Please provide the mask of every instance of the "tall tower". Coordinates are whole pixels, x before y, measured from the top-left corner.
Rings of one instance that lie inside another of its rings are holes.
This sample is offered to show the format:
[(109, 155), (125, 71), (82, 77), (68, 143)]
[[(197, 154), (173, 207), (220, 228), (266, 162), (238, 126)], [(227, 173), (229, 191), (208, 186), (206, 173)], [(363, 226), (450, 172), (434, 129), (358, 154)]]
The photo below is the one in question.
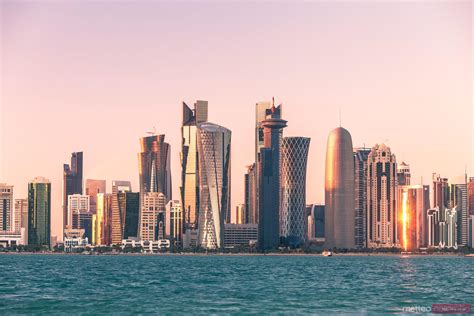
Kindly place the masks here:
[(286, 237), (288, 242), (302, 244), (307, 240), (307, 221), (308, 217), (306, 213), (306, 176), (307, 162), (310, 142), (310, 138), (302, 137), (283, 137), (281, 145), (281, 194), (280, 217), (280, 236)]
[(273, 249), (279, 246), (280, 240), (279, 214), (280, 198), (280, 141), (282, 133), (282, 129), (287, 126), (287, 121), (281, 119), (281, 104), (277, 108), (273, 104), (271, 109), (267, 113), (266, 118), (262, 122), (264, 138), (264, 147), (260, 148), (260, 152), (258, 164), (258, 211), (259, 221), (258, 248), (262, 251)]
[(328, 137), (326, 158), (325, 181), (325, 246), (328, 248), (354, 248), (355, 244), (355, 232), (354, 221), (355, 217), (354, 198), (354, 170), (353, 149), (351, 135), (346, 129), (340, 127), (331, 131)]
[(355, 186), (355, 246), (358, 248), (366, 248), (367, 232), (367, 187), (368, 165), (368, 157), (371, 151), (369, 148), (358, 148), (354, 150)]
[(258, 182), (256, 181), (257, 177), (257, 169), (255, 163), (254, 163), (247, 167), (247, 171), (244, 177), (245, 181), (245, 214), (244, 223), (258, 224), (258, 215), (257, 192)]
[(85, 194), (89, 196), (90, 198), (90, 211), (94, 214), (96, 214), (97, 206), (97, 194), (102, 193), (106, 193), (106, 180), (100, 180), (86, 179), (85, 190)]
[(171, 179), (170, 156), (170, 145), (165, 142), (165, 135), (153, 135), (151, 136), (140, 138), (141, 151), (138, 155), (139, 165), (139, 177), (140, 193), (143, 194), (147, 192), (159, 192), (164, 194), (168, 200), (172, 198)]
[(50, 247), (51, 225), (51, 184), (49, 180), (41, 177), (37, 177), (28, 184), (28, 245), (37, 245)]
[(206, 122), (198, 124), (197, 139), (199, 158), (199, 197), (200, 195), (198, 245), (207, 249), (217, 249), (223, 247), (224, 223), (229, 223), (231, 219), (231, 206), (230, 202), (231, 194), (231, 131), (224, 127), (211, 123)]
[(183, 118), (181, 131), (182, 137), (182, 145), (180, 157), (181, 163), (181, 185), (180, 190), (183, 215), (184, 230), (189, 229), (197, 230), (198, 221), (199, 205), (200, 201), (199, 197), (198, 166), (197, 129), (197, 124), (207, 122), (208, 118), (208, 102), (198, 100), (194, 105), (193, 111), (187, 104), (183, 102)]
[(65, 164), (63, 166), (63, 229), (67, 227), (68, 207), (68, 196), (74, 194), (83, 194), (83, 152), (74, 152), (71, 156), (71, 165)]
[(368, 227), (368, 248), (375, 248), (379, 247), (384, 248), (398, 247), (397, 225), (398, 221), (397, 216), (397, 198), (396, 194), (397, 176), (396, 172), (397, 170), (396, 157), (391, 152), (390, 148), (383, 144), (379, 145), (377, 144), (372, 149), (369, 155), (368, 166), (369, 173), (367, 187), (367, 205), (368, 215), (367, 219)]
[(15, 221), (13, 209), (13, 186), (1, 183), (0, 184), (0, 231), (6, 231), (11, 232), (15, 230)]

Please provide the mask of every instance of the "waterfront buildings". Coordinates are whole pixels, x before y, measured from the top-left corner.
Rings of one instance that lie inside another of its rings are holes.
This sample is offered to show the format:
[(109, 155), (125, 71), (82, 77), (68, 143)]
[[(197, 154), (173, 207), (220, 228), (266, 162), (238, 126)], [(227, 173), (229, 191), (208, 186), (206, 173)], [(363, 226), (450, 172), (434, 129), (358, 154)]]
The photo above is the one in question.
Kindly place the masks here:
[(310, 142), (310, 138), (302, 137), (283, 137), (281, 143), (281, 184), (280, 227), (280, 235), (297, 244), (303, 244), (307, 239), (307, 225), (306, 202), (306, 176), (308, 155)]
[(68, 195), (68, 212), (67, 223), (65, 228), (74, 229), (79, 229), (79, 214), (82, 213), (90, 213), (90, 197), (87, 195), (78, 194)]
[(246, 211), (245, 204), (238, 204), (236, 207), (236, 214), (235, 223), (238, 224), (245, 224), (246, 222)]
[(140, 227), (140, 239), (146, 241), (156, 241), (165, 238), (165, 219), (167, 199), (163, 193), (159, 192), (146, 192), (141, 194), (141, 198)]
[(199, 195), (199, 171), (198, 156), (197, 133), (197, 125), (208, 121), (208, 102), (199, 100), (193, 104), (195, 105), (193, 111), (187, 104), (183, 102), (183, 117), (181, 130), (182, 140), (182, 146), (180, 155), (181, 167), (181, 184), (180, 191), (182, 204), (184, 227), (185, 230), (190, 229), (197, 231), (198, 225), (200, 200)]
[(470, 215), (474, 215), (474, 177), (470, 177), (468, 182), (467, 185), (468, 204), (469, 212)]
[(367, 235), (368, 233), (367, 247), (372, 248), (385, 248), (398, 247), (397, 224), (397, 200), (396, 191), (397, 177), (396, 173), (397, 169), (396, 158), (391, 152), (390, 148), (383, 144), (379, 145), (377, 144), (372, 149), (368, 159), (367, 203)]
[(166, 215), (165, 217), (167, 221), (165, 227), (166, 235), (170, 242), (173, 249), (182, 247), (183, 223), (183, 214), (181, 204), (178, 200), (170, 200), (166, 206)]
[(111, 232), (112, 226), (112, 194), (97, 193), (96, 214), (93, 215), (92, 222), (92, 236), (91, 243), (94, 245), (108, 245), (112, 244)]
[(140, 138), (141, 151), (138, 155), (139, 165), (139, 175), (140, 193), (143, 194), (149, 192), (160, 192), (164, 194), (167, 199), (171, 199), (172, 197), (170, 160), (171, 152), (171, 148), (169, 144), (165, 142), (165, 135), (153, 135), (151, 136)]
[(67, 227), (68, 222), (68, 196), (74, 194), (83, 194), (83, 152), (74, 152), (71, 156), (71, 161), (70, 165), (66, 164), (63, 165), (63, 229)]
[(325, 205), (311, 204), (307, 205), (308, 213), (308, 240), (317, 242), (324, 243), (325, 239)]
[(226, 248), (230, 248), (242, 246), (253, 246), (257, 243), (258, 237), (258, 224), (225, 224), (224, 243)]
[(397, 185), (401, 186), (410, 185), (411, 176), (410, 169), (409, 165), (404, 162), (403, 162), (397, 166)]
[(280, 230), (279, 219), (280, 197), (280, 142), (282, 134), (282, 129), (286, 127), (287, 121), (281, 119), (281, 115), (282, 105), (277, 107), (273, 104), (271, 108), (265, 111), (266, 114), (265, 119), (261, 121), (261, 127), (263, 127), (263, 144), (258, 155), (258, 214), (259, 218), (258, 222), (259, 232), (258, 247), (260, 251), (264, 251), (274, 249), (278, 247), (280, 243)]
[(111, 240), (113, 244), (120, 244), (123, 239), (128, 239), (131, 237), (138, 237), (139, 231), (139, 227), (140, 194), (138, 193), (126, 191), (120, 191), (112, 196)]
[(245, 223), (249, 223), (258, 224), (258, 214), (257, 191), (258, 184), (257, 177), (257, 172), (256, 163), (247, 166), (247, 171), (244, 177), (245, 185)]
[(355, 176), (354, 180), (355, 190), (355, 246), (358, 248), (366, 248), (367, 244), (367, 189), (368, 167), (368, 157), (371, 151), (369, 148), (358, 148), (354, 150), (354, 168)]
[(85, 194), (89, 196), (90, 198), (90, 211), (94, 214), (96, 214), (97, 208), (97, 194), (102, 193), (102, 194), (106, 193), (106, 180), (105, 180), (86, 179), (85, 190)]
[(7, 231), (0, 230), (0, 246), (5, 247), (9, 247), (24, 244), (22, 240), (23, 239), (21, 233), (17, 232)]
[(36, 245), (50, 247), (51, 223), (51, 184), (49, 180), (42, 177), (35, 177), (28, 185), (28, 245)]
[[(28, 235), (28, 200), (26, 199), (15, 199), (15, 231), (17, 232), (21, 232), (22, 236), (22, 244), (27, 244), (28, 238), (27, 233)], [(20, 218), (20, 225), (19, 229), (16, 225), (18, 224), (16, 220), (16, 219), (19, 214)]]
[(0, 231), (7, 232), (14, 232), (15, 221), (13, 209), (13, 186), (2, 183), (0, 183)]
[(427, 245), (428, 228), (427, 227), (427, 212), (430, 208), (429, 187), (428, 185), (404, 185), (397, 188), (398, 213), (397, 234), (400, 246), (405, 251), (413, 251), (418, 249)]
[(197, 143), (199, 156), (198, 160), (199, 164), (199, 176), (198, 180), (199, 186), (199, 229), (198, 246), (208, 249), (215, 249), (223, 247), (223, 239), (224, 223), (229, 223), (231, 214), (230, 203), (231, 167), (231, 131), (224, 127), (212, 123), (206, 122), (197, 125)]
[(467, 246), (468, 242), (469, 218), (468, 191), (467, 182), (467, 175), (456, 177), (450, 180), (450, 186), (448, 202), (448, 207), (455, 208), (457, 215), (457, 244), (460, 246)]
[(352, 139), (350, 133), (342, 127), (338, 127), (330, 132), (328, 137), (326, 157), (325, 180), (325, 246), (328, 248), (346, 248), (350, 249), (355, 247), (355, 232), (354, 223), (355, 219), (354, 196), (355, 191), (354, 184), (354, 165)]

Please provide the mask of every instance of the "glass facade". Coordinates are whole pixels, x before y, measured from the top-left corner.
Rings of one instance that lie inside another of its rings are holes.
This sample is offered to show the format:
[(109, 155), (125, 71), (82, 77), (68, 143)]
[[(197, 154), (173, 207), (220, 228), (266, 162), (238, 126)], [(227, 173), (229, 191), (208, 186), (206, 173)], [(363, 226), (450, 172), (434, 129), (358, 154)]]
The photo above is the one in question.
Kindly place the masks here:
[(67, 227), (68, 215), (68, 196), (74, 194), (83, 194), (83, 152), (74, 152), (71, 156), (71, 165), (65, 164), (63, 166), (63, 229)]
[(31, 181), (28, 185), (28, 245), (38, 245), (50, 247), (51, 223), (51, 184), (49, 180), (38, 177)]

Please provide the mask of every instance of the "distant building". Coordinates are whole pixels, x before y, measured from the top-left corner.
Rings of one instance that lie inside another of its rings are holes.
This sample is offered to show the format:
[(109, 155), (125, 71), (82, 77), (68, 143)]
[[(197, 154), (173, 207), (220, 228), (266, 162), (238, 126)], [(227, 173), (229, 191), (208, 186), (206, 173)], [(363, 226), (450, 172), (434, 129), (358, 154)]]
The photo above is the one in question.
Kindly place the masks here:
[(170, 200), (166, 206), (166, 215), (165, 217), (167, 222), (165, 226), (166, 232), (166, 236), (170, 241), (173, 248), (182, 248), (183, 223), (183, 214), (181, 204), (178, 200)]
[(304, 244), (307, 239), (307, 225), (306, 202), (306, 177), (308, 154), (309, 152), (310, 138), (304, 137), (283, 137), (280, 148), (281, 152), (281, 164), (280, 168), (281, 172), (281, 194), (280, 217), (280, 235), (297, 244)]
[(63, 166), (63, 229), (67, 227), (68, 223), (68, 196), (75, 194), (83, 194), (83, 152), (74, 152), (71, 156), (71, 165), (65, 164)]
[(112, 244), (111, 236), (112, 206), (112, 194), (97, 193), (96, 214), (93, 215), (92, 222), (92, 238), (91, 243), (94, 245), (108, 245)]
[(257, 169), (255, 163), (254, 163), (247, 167), (247, 171), (244, 177), (245, 185), (245, 223), (249, 223), (258, 224), (258, 216), (257, 189), (258, 185), (257, 178)]
[(28, 245), (37, 245), (50, 247), (51, 225), (51, 184), (49, 180), (41, 177), (37, 177), (28, 184)]
[(183, 102), (183, 117), (181, 130), (182, 140), (182, 145), (180, 157), (182, 174), (181, 175), (181, 185), (180, 189), (182, 205), (184, 228), (185, 230), (190, 229), (197, 230), (193, 234), (197, 233), (199, 215), (198, 213), (200, 200), (199, 197), (199, 184), (198, 180), (199, 174), (197, 137), (197, 125), (208, 121), (208, 102), (199, 100), (194, 103), (194, 109), (191, 109), (187, 104)]
[(265, 118), (260, 122), (263, 129), (263, 147), (260, 147), (260, 131), (257, 123), (258, 140), (257, 147), (261, 149), (258, 155), (258, 214), (259, 218), (258, 222), (259, 228), (258, 250), (265, 251), (275, 249), (280, 245), (280, 221), (279, 217), (280, 203), (280, 141), (282, 137), (282, 131), (286, 126), (287, 121), (281, 119), (282, 106), (275, 107), (273, 103), (271, 108), (265, 110)]
[(76, 250), (85, 248), (89, 243), (89, 242), (88, 238), (84, 236), (85, 233), (83, 229), (73, 229), (69, 228), (64, 230), (64, 246), (65, 252), (72, 252)]
[(311, 205), (310, 215), (312, 224), (311, 227), (312, 232), (311, 233), (311, 238), (313, 241), (320, 242), (324, 242), (325, 240), (325, 205), (322, 205), (315, 204)]
[(411, 174), (410, 173), (410, 169), (409, 165), (404, 162), (403, 162), (397, 166), (397, 185), (401, 186), (410, 185)]
[(398, 212), (397, 219), (398, 217), (397, 234), (401, 248), (405, 251), (411, 251), (416, 250), (427, 245), (427, 235), (428, 231), (427, 226), (427, 212), (430, 208), (429, 189), (429, 185), (406, 185), (397, 187)]
[(120, 244), (124, 239), (128, 239), (132, 237), (138, 237), (139, 231), (139, 221), (140, 199), (140, 194), (126, 191), (120, 191), (112, 196), (112, 244)]
[[(28, 238), (27, 233), (28, 235), (28, 200), (26, 199), (15, 199), (15, 231), (19, 231), (22, 232), (22, 244), (27, 244)], [(18, 226), (17, 228), (18, 223), (16, 219), (18, 218), (18, 214), (20, 218), (20, 226), (18, 230)]]
[(0, 231), (0, 246), (6, 247), (10, 247), (20, 245), (22, 244), (22, 236), (20, 232), (5, 231), (1, 230)]
[(246, 220), (246, 211), (245, 204), (238, 204), (236, 207), (236, 219), (235, 223), (238, 224), (244, 224), (246, 223), (245, 218)]
[(224, 244), (226, 248), (236, 247), (241, 246), (248, 246), (255, 245), (258, 239), (258, 224), (225, 224), (224, 240)]
[(428, 247), (438, 248), (440, 249), (447, 248), (451, 248), (458, 249), (457, 238), (457, 213), (455, 209), (446, 208), (442, 209), (438, 206), (437, 207), (427, 210), (428, 236)]
[(350, 133), (345, 129), (340, 127), (331, 131), (328, 137), (326, 157), (325, 180), (325, 247), (330, 248), (355, 248), (355, 218), (354, 195), (355, 191), (354, 184), (354, 165), (352, 139)]
[(1, 183), (0, 184), (0, 231), (7, 232), (11, 232), (15, 231), (15, 221), (13, 209), (13, 186)]
[(90, 211), (94, 214), (96, 214), (97, 204), (97, 194), (101, 193), (104, 194), (106, 193), (106, 180), (101, 180), (87, 179), (86, 181), (86, 185), (85, 194), (89, 196), (90, 198)]
[(79, 229), (79, 213), (90, 213), (90, 198), (88, 195), (74, 194), (68, 196), (68, 214), (66, 226), (65, 228), (75, 229)]
[(132, 190), (131, 182), (130, 181), (114, 180), (112, 182), (112, 194), (115, 194), (121, 192), (131, 192)]
[(367, 189), (368, 167), (368, 157), (371, 151), (369, 148), (357, 148), (354, 150), (355, 186), (355, 246), (358, 248), (366, 248), (367, 244)]
[(141, 198), (140, 227), (140, 239), (145, 241), (155, 241), (166, 238), (165, 233), (165, 219), (167, 198), (163, 193), (157, 192), (146, 192), (141, 194)]
[(395, 155), (391, 153), (391, 149), (384, 144), (373, 146), (368, 158), (367, 208), (367, 235), (368, 233), (367, 247), (372, 248), (385, 248), (398, 247), (397, 224), (398, 220), (397, 215), (397, 193), (396, 188), (397, 180), (396, 176), (397, 167)]
[(468, 198), (468, 203), (469, 213), (470, 215), (474, 215), (474, 177), (470, 177), (469, 180), (468, 184), (467, 182)]
[(164, 194), (167, 200), (172, 198), (171, 179), (171, 169), (170, 164), (171, 150), (171, 146), (165, 142), (165, 135), (153, 135), (151, 136), (140, 138), (141, 151), (138, 155), (139, 165), (139, 173), (140, 193), (155, 192), (160, 192)]
[(474, 214), (471, 214), (469, 217), (469, 224), (468, 245), (470, 248), (474, 248)]
[(217, 249), (223, 247), (223, 239), (224, 223), (230, 223), (231, 205), (230, 197), (231, 187), (231, 131), (224, 127), (211, 123), (198, 123), (197, 136), (199, 171), (199, 196), (200, 200), (199, 215), (199, 232), (198, 243), (200, 247), (208, 249)]

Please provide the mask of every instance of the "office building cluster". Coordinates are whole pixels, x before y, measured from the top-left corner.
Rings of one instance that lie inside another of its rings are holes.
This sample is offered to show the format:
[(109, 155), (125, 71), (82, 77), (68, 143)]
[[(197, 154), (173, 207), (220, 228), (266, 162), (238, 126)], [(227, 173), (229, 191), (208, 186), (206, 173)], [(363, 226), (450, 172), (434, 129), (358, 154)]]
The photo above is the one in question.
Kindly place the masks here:
[[(276, 250), (280, 247), (301, 247), (307, 245), (317, 245), (324, 248), (365, 249), (397, 248), (407, 251), (414, 251), (426, 248), (445, 248), (472, 247), (474, 235), (474, 178), (462, 177), (449, 180), (433, 173), (432, 186), (412, 183), (410, 166), (403, 162), (398, 164), (394, 152), (384, 144), (377, 144), (370, 148), (353, 146), (351, 134), (344, 127), (338, 127), (329, 133), (326, 152), (325, 181), (325, 204), (309, 204), (306, 199), (307, 176), (307, 167), (311, 140), (307, 137), (285, 137), (283, 132), (288, 123), (283, 117), (283, 105), (275, 105), (274, 99), (270, 102), (260, 102), (255, 105), (255, 119), (254, 160), (248, 165), (244, 178), (244, 196), (235, 209), (235, 219), (231, 219), (231, 178), (232, 132), (227, 128), (208, 121), (208, 101), (196, 101), (193, 108), (182, 102), (182, 112), (180, 161), (181, 175), (178, 199), (172, 197), (171, 146), (165, 140), (165, 135), (158, 135), (154, 132), (140, 139), (140, 151), (137, 156), (139, 188), (133, 192), (130, 180), (113, 180), (111, 193), (106, 190), (106, 180), (83, 179), (84, 152), (72, 153), (70, 164), (63, 164), (62, 211), (63, 243), (67, 251), (86, 246), (95, 247), (117, 245), (123, 247), (141, 246), (144, 252), (190, 249), (221, 250), (225, 248), (251, 248), (263, 252)], [(13, 199), (13, 186), (0, 183), (0, 245), (35, 245), (46, 248), (54, 247), (56, 237), (51, 235), (51, 181), (38, 176), (28, 183), (28, 197), (21, 199)]]

